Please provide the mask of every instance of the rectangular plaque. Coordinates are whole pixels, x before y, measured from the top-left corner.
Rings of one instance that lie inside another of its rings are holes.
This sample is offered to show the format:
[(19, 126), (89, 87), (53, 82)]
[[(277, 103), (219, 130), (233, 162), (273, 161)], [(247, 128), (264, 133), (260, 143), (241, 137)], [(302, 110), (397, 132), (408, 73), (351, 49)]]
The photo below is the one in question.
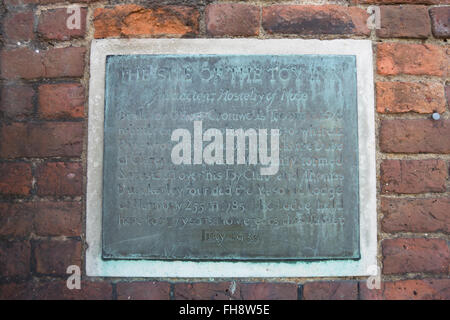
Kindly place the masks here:
[(214, 260), (293, 260), (360, 259), (359, 208), (358, 117), (356, 56), (352, 55), (335, 55), (290, 54), (284, 55), (244, 54), (130, 54), (106, 57), (104, 127), (102, 251), (103, 259)]

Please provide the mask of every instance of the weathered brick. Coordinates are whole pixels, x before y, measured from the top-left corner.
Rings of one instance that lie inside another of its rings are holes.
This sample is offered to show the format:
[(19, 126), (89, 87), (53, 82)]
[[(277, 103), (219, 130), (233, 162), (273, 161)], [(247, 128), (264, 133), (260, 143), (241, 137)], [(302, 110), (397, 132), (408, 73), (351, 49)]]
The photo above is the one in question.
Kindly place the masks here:
[(450, 3), (450, 0), (352, 0), (352, 3), (376, 4), (443, 4)]
[(33, 210), (33, 203), (0, 203), (0, 236), (15, 237), (26, 237), (32, 232), (33, 228), (33, 221), (34, 217)]
[(216, 4), (211, 4), (206, 7), (206, 26), (208, 34), (216, 36), (255, 36), (259, 34), (260, 10), (258, 6), (239, 3), (220, 3)]
[(384, 120), (381, 122), (379, 142), (380, 140), (380, 148), (382, 152), (399, 153), (450, 153), (450, 120), (444, 120), (436, 121), (429, 119), (415, 119), (413, 120)]
[(82, 85), (75, 83), (69, 84), (40, 85), (39, 89), (39, 106), (38, 113), (42, 118), (51, 119), (76, 118), (82, 118), (84, 115), (84, 89)]
[(381, 24), (380, 29), (376, 30), (377, 35), (382, 38), (393, 38), (397, 37), (402, 38), (428, 38), (431, 34), (431, 27), (430, 20), (426, 6), (410, 5), (402, 6), (380, 6), (380, 20)]
[(376, 91), (377, 111), (381, 113), (401, 113), (406, 112), (429, 113), (437, 112), (441, 113), (445, 112), (446, 106), (446, 102), (443, 85), (439, 83), (391, 82), (376, 82)]
[(377, 46), (377, 69), (379, 74), (384, 75), (397, 75), (402, 74), (421, 75), (448, 76), (448, 66), (449, 64), (444, 47), (430, 44), (416, 44), (392, 43), (382, 43)]
[(47, 123), (20, 123), (4, 124), (0, 131), (0, 157), (5, 158), (38, 157), (51, 157), (55, 156), (66, 157), (76, 157), (81, 155), (83, 139), (83, 124), (79, 122), (49, 122)]
[(80, 236), (82, 231), (82, 207), (80, 202), (51, 202), (45, 201), (43, 202), (38, 202), (34, 204), (34, 226), (36, 234), (42, 236)]
[(112, 8), (99, 8), (95, 10), (94, 15), (95, 38), (117, 37), (122, 36), (129, 37), (140, 35), (154, 36), (155, 35), (180, 35), (197, 34), (199, 30), (199, 12), (194, 8), (183, 6), (166, 6), (155, 9), (149, 9), (133, 4), (127, 5), (119, 5)]
[(385, 298), (389, 300), (438, 300), (450, 300), (450, 279), (425, 279), (423, 280), (408, 280), (389, 282), (385, 283), (384, 294)]
[(67, 8), (62, 8), (58, 9), (51, 9), (42, 11), (39, 18), (38, 27), (38, 32), (42, 37), (46, 39), (57, 40), (69, 40), (73, 38), (80, 37), (84, 36), (86, 29), (86, 20), (87, 8), (80, 8), (80, 28), (69, 29), (67, 26), (67, 22), (69, 18), (72, 14), (71, 12), (67, 13)]
[(0, 300), (31, 300), (33, 297), (33, 286), (31, 282), (26, 282), (16, 283), (12, 282), (10, 283), (6, 283), (0, 284)]
[(34, 252), (36, 264), (36, 272), (40, 274), (51, 275), (66, 275), (67, 266), (74, 265), (81, 267), (81, 245), (80, 241), (70, 240), (61, 241), (57, 240), (44, 240), (35, 242)]
[(447, 106), (450, 106), (450, 87), (448, 84), (445, 88), (445, 93), (447, 102)]
[(33, 111), (33, 101), (34, 91), (32, 87), (27, 85), (12, 85), (8, 86), (3, 86), (1, 92), (0, 113), (0, 117), (10, 118), (15, 119), (22, 120), (32, 115)]
[(433, 35), (439, 38), (450, 38), (450, 6), (445, 7), (434, 7), (429, 10), (431, 18)]
[(174, 298), (177, 300), (232, 300), (241, 299), (239, 287), (239, 284), (232, 282), (203, 282), (199, 283), (176, 283), (174, 286)]
[(33, 33), (34, 15), (32, 11), (27, 11), (23, 12), (12, 13), (5, 18), (3, 25), (4, 31), (4, 35), (8, 42), (23, 41), (32, 40), (35, 38)]
[(298, 300), (298, 285), (294, 283), (279, 283), (264, 282), (260, 283), (240, 283), (241, 297), (244, 300)]
[(397, 239), (387, 239), (382, 241), (383, 267), (383, 274), (390, 274), (415, 273), (422, 272), (448, 274), (450, 259), (449, 249), (447, 241), (440, 239), (408, 238), (401, 238)]
[(405, 280), (382, 282), (380, 289), (368, 289), (365, 281), (360, 281), (360, 299), (363, 300), (446, 300), (450, 299), (450, 279), (423, 279), (418, 280)]
[[(31, 4), (37, 4), (44, 5), (49, 4), (60, 3), (63, 1), (59, 0), (6, 0), (4, 1), (7, 6), (19, 6)], [(66, 2), (75, 3), (91, 3), (99, 1), (100, 0), (69, 0)]]
[(0, 276), (7, 277), (11, 277), (15, 276), (26, 277), (30, 274), (30, 256), (31, 252), (30, 245), (28, 241), (0, 241)]
[(28, 163), (10, 163), (0, 163), (0, 194), (11, 195), (29, 195), (31, 190), (32, 184), (32, 180), (31, 165)]
[(308, 282), (304, 284), (303, 289), (303, 298), (306, 300), (356, 300), (358, 295), (358, 286), (357, 282), (349, 281), (318, 281), (316, 282)]
[(44, 51), (37, 52), (27, 48), (23, 48), (7, 50), (2, 50), (1, 55), (1, 76), (5, 79), (15, 79), (22, 78), (26, 79), (43, 78), (68, 77), (79, 77), (83, 75), (84, 71), (84, 57), (86, 49), (82, 47), (69, 47), (65, 48), (55, 48)]
[(78, 196), (82, 195), (82, 186), (83, 178), (82, 167), (80, 163), (70, 162), (50, 162), (39, 164), (36, 169), (36, 176), (37, 194), (43, 196), (47, 195), (58, 196)]
[(35, 292), (34, 299), (41, 300), (112, 300), (112, 284), (105, 281), (81, 281), (81, 289), (68, 289), (65, 280), (61, 281), (59, 280), (51, 281), (41, 280), (35, 287)]
[(37, 53), (28, 48), (19, 48), (21, 49), (2, 50), (1, 55), (1, 74), (2, 78), (9, 79), (15, 79), (22, 78), (29, 79), (43, 77), (45, 72), (45, 68), (42, 61), (42, 54)]
[(381, 210), (384, 216), (381, 223), (383, 231), (388, 232), (443, 232), (450, 233), (450, 204), (450, 198), (410, 198), (404, 199), (382, 198), (381, 205)]
[(366, 24), (368, 13), (363, 9), (355, 7), (347, 7), (335, 5), (274, 5), (263, 8), (262, 23), (265, 30), (270, 33), (309, 35), (321, 35), (325, 34), (334, 35), (369, 35), (370, 31)]
[(370, 288), (370, 290), (367, 286), (367, 282), (369, 279), (362, 281), (359, 282), (359, 299), (362, 300), (383, 300), (385, 299), (384, 295), (384, 291), (385, 283), (380, 280), (380, 287), (379, 289), (375, 288)]
[(56, 202), (45, 201), (41, 202), (7, 203), (0, 203), (0, 236), (26, 237), (32, 232), (40, 236), (80, 236), (82, 229), (82, 208), (80, 202)]
[(428, 192), (443, 192), (446, 190), (447, 170), (446, 163), (442, 160), (437, 160), (432, 159), (428, 160), (384, 160), (381, 164), (381, 183), (382, 193), (409, 193), (414, 194)]
[(154, 282), (147, 281), (143, 282), (123, 282), (117, 283), (116, 287), (118, 300), (169, 300), (170, 296), (170, 284), (167, 282)]

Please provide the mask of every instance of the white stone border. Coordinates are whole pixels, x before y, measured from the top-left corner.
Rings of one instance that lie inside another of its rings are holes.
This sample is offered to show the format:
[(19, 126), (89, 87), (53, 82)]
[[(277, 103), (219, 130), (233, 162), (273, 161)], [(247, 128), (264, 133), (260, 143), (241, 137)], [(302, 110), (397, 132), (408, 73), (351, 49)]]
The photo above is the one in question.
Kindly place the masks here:
[[(370, 40), (324, 40), (278, 39), (263, 40), (255, 39), (103, 39), (92, 41), (90, 65), (88, 144), (87, 183), (86, 239), (88, 246), (86, 253), (86, 275), (91, 276), (124, 277), (300, 277), (367, 276), (373, 273), (377, 264), (376, 172), (374, 99), (373, 76), (372, 45)], [(106, 56), (119, 54), (274, 54), (278, 55), (297, 54), (322, 54), (355, 55), (357, 66), (359, 165), (360, 211), (360, 260), (353, 260), (278, 262), (213, 262), (134, 260), (101, 260), (102, 180), (104, 105), (105, 75)]]

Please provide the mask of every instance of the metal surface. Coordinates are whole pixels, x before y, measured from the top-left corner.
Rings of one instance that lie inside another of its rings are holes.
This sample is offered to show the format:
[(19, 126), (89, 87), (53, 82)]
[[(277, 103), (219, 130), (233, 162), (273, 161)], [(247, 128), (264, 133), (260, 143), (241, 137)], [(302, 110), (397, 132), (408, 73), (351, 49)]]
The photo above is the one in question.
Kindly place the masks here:
[[(253, 260), (359, 259), (358, 145), (355, 56), (288, 55), (284, 56), (245, 55), (127, 55), (108, 57), (106, 67), (104, 162), (103, 171), (103, 215), (102, 242), (104, 259)], [(259, 150), (257, 163), (249, 163), (249, 146), (245, 154), (246, 164), (229, 164), (226, 160), (226, 129), (279, 130), (279, 167), (275, 174), (263, 175)], [(195, 141), (194, 122), (201, 123), (200, 152), (209, 144), (201, 134), (214, 127), (223, 134), (223, 164), (206, 164), (201, 156), (201, 164), (194, 164), (196, 150), (192, 141), (192, 164), (174, 164), (171, 157), (172, 148), (178, 144), (170, 139), (176, 129), (187, 129)]]

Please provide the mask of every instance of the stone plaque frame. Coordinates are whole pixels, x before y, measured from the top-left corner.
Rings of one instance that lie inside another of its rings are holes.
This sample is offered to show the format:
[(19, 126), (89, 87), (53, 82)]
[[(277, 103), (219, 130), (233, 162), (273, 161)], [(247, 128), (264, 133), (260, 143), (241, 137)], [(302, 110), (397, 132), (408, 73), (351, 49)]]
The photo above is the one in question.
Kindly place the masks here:
[[(372, 45), (370, 40), (327, 40), (275, 39), (266, 40), (250, 39), (103, 39), (92, 41), (91, 48), (90, 72), (88, 141), (86, 217), (86, 272), (88, 276), (132, 277), (305, 277), (358, 276), (373, 275), (377, 268), (376, 163)], [(360, 198), (359, 237), (361, 259), (357, 260), (270, 261), (263, 262), (247, 261), (177, 261), (149, 260), (102, 260), (102, 197), (105, 74), (106, 56), (111, 55), (124, 55), (128, 54), (258, 54), (275, 55), (302, 54), (351, 55), (356, 56), (357, 80), (359, 165), (359, 194)]]

